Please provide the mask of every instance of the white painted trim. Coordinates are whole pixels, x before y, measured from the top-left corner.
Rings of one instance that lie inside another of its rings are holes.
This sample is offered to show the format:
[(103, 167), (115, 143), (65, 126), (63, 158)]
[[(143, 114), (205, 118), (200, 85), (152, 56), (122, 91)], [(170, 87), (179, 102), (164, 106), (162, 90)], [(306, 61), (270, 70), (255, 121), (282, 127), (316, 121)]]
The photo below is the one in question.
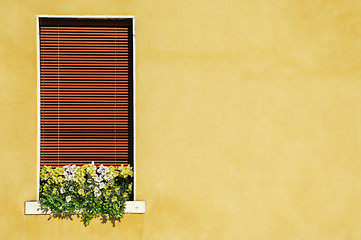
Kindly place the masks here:
[(37, 174), (36, 172), (37, 178), (37, 200), (39, 200), (40, 182), (40, 149), (41, 139), (40, 128), (41, 130), (40, 121), (41, 117), (40, 116), (40, 102), (41, 104), (40, 95), (40, 42), (39, 21), (39, 17), (37, 17), (36, 27), (37, 27), (36, 31), (36, 35), (37, 41), (36, 39), (37, 45)]
[(126, 18), (135, 18), (135, 16), (131, 15), (37, 15), (38, 19), (41, 18), (92, 18), (96, 19), (109, 18), (119, 19)]
[[(35, 201), (31, 201), (33, 202), (25, 202), (25, 215), (46, 215), (50, 214), (50, 211), (48, 211), (48, 212), (41, 208), (39, 202)], [(125, 213), (131, 213), (138, 214), (145, 213), (145, 201), (127, 201), (126, 204)]]
[(136, 71), (135, 56), (135, 16), (119, 15), (37, 15), (37, 61), (37, 202), (39, 199), (40, 183), (39, 179), (40, 179), (40, 126), (40, 41), (39, 22), (40, 18), (73, 18), (104, 19), (108, 18), (117, 19), (132, 19), (133, 37), (133, 129), (134, 140), (133, 153), (133, 171), (134, 177), (133, 188), (134, 202), (136, 199), (136, 80), (135, 75)]
[(136, 70), (135, 57), (136, 59), (135, 51), (136, 53), (135, 46), (135, 19), (133, 16), (132, 20), (133, 44), (133, 174), (134, 172), (133, 181), (133, 191), (134, 201), (136, 201)]

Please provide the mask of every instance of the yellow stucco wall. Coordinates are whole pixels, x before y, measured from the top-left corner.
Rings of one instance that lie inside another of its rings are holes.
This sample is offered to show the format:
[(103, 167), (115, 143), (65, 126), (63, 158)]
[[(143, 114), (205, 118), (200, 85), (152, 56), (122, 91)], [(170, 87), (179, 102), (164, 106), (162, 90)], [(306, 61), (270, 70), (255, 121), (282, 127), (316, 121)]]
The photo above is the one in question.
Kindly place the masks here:
[[(1, 159), (0, 188), (0, 239), (40, 240), (45, 239), (140, 239), (144, 240), (201, 239), (282, 239), (307, 240), (361, 239), (361, 10), (361, 2), (340, 0), (221, 0), (183, 0), (179, 1), (159, 0), (146, 1), (136, 0), (45, 0), (0, 0), (0, 155)], [(24, 201), (36, 200), (36, 14), (103, 15), (135, 15), (136, 28), (137, 138), (137, 199), (146, 201), (146, 214), (128, 215), (114, 227), (95, 220), (86, 229), (79, 220), (47, 220), (48, 216), (24, 216)]]

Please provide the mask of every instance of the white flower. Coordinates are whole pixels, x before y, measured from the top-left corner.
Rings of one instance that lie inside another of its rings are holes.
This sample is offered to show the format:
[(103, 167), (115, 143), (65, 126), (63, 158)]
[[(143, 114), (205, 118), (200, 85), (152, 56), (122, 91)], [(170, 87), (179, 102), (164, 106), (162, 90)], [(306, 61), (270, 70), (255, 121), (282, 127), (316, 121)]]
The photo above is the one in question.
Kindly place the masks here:
[(65, 174), (65, 180), (68, 181), (75, 181), (75, 175), (71, 175), (67, 174), (66, 176)]
[(94, 161), (92, 161), (91, 165), (93, 169), (97, 170), (96, 169), (96, 164), (95, 166)]
[(105, 187), (105, 183), (103, 182), (102, 181), (99, 185), (100, 190), (101, 189)]
[(99, 183), (100, 182), (103, 180), (101, 176), (98, 176), (96, 173), (93, 177), (93, 179), (94, 181)]
[(95, 197), (99, 197), (101, 194), (101, 192), (98, 187), (95, 187), (94, 190), (94, 195)]
[(104, 167), (102, 164), (101, 164), (97, 170), (98, 173), (101, 173)]
[(109, 170), (110, 172), (109, 167), (101, 165), (100, 165), (97, 171), (99, 173), (103, 175), (109, 172)]
[(62, 168), (64, 169), (64, 173), (69, 174), (67, 175), (71, 175), (76, 174), (79, 168), (80, 167), (78, 167), (75, 165), (66, 165)]
[(71, 196), (67, 196), (66, 199), (67, 202), (71, 201)]
[(65, 190), (63, 186), (62, 188), (61, 186), (60, 191), (61, 194), (65, 193)]
[(69, 167), (71, 166), (68, 165), (66, 165), (61, 168), (65, 171), (63, 172), (66, 173), (69, 171)]
[(70, 186), (69, 191), (73, 191), (73, 186)]
[(114, 177), (113, 176), (110, 172), (109, 174), (105, 174), (103, 178), (104, 178), (104, 180), (108, 181), (113, 180)]

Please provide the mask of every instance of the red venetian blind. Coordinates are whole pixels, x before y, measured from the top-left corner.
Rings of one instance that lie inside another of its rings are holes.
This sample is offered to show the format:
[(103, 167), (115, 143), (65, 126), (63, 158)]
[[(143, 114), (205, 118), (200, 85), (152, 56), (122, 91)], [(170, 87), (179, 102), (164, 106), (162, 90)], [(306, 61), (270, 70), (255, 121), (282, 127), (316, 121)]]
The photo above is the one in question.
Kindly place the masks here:
[(61, 166), (69, 164), (83, 165), (94, 161), (96, 165), (125, 165), (133, 163), (133, 36), (131, 19), (63, 19), (41, 18), (40, 25), (40, 165)]

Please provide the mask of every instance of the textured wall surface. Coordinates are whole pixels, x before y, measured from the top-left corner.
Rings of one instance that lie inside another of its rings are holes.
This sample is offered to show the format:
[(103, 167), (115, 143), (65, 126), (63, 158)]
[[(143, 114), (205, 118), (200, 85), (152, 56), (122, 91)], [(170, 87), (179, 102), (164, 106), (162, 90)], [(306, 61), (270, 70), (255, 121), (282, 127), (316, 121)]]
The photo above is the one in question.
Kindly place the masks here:
[[(0, 239), (12, 240), (71, 239), (127, 239), (138, 240), (218, 239), (234, 240), (243, 239), (312, 240), (361, 239), (361, 43), (361, 3), (357, 1), (324, 0), (259, 0), (255, 1), (241, 0), (186, 0), (180, 1), (158, 0), (103, 0), (9, 1), (1, 0), (0, 5), (0, 153), (1, 160), (0, 189)], [(136, 30), (137, 178), (137, 199), (146, 201), (146, 214), (127, 214), (122, 222), (113, 227), (95, 220), (86, 229), (79, 220), (48, 220), (48, 216), (24, 216), (24, 201), (36, 200), (36, 85), (36, 14), (63, 15), (135, 15)]]

